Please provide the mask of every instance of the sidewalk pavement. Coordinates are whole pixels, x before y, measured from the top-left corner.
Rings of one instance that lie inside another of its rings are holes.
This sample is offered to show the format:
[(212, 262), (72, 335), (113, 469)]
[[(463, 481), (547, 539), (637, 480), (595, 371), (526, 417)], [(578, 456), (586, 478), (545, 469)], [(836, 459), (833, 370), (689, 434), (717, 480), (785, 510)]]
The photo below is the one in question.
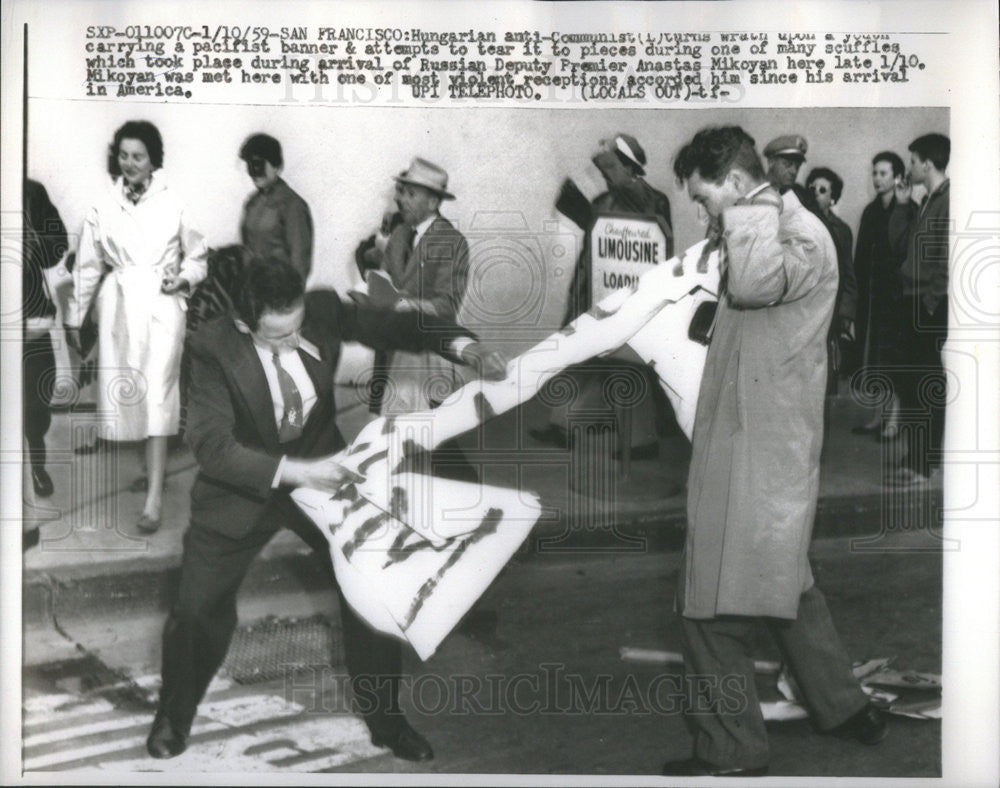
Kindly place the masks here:
[[(97, 413), (56, 413), (47, 437), (49, 470), (55, 484), (54, 496), (38, 500), (44, 522), (39, 546), (24, 554), (23, 605), (25, 626), (45, 625), (62, 615), (86, 615), (87, 610), (127, 612), (150, 607), (165, 611), (176, 585), (183, 535), (189, 520), (189, 492), (198, 469), (187, 447), (173, 448), (169, 459), (161, 529), (153, 535), (141, 535), (135, 527), (145, 496), (127, 488), (142, 473), (141, 446), (106, 445), (109, 449), (82, 456), (73, 449), (91, 443), (101, 426)], [(632, 462), (626, 479), (618, 462), (611, 462), (608, 473), (596, 473), (581, 461), (580, 451), (540, 446), (528, 435), (528, 428), (543, 425), (547, 413), (534, 401), (491, 422), (479, 433), (463, 436), (460, 443), (472, 462), (481, 462), (484, 481), (530, 489), (540, 494), (545, 510), (522, 553), (677, 550), (683, 542), (684, 493), (689, 447), (682, 435), (661, 438), (659, 458)], [(876, 543), (882, 530), (921, 527), (928, 531), (928, 549), (935, 549), (933, 513), (940, 508), (941, 480), (937, 473), (928, 489), (913, 493), (886, 492), (882, 486), (885, 445), (869, 436), (854, 436), (850, 429), (868, 418), (866, 413), (847, 393), (829, 400), (828, 428), (822, 457), (820, 503), (813, 538), (868, 535)], [(284, 593), (313, 588), (324, 581), (318, 565), (298, 537), (285, 530), (271, 541), (249, 573), (243, 592)], [(372, 416), (348, 389), (340, 393), (339, 425), (349, 441)], [(577, 489), (601, 487), (597, 495), (584, 495)], [(679, 491), (667, 498), (664, 493), (671, 482)]]

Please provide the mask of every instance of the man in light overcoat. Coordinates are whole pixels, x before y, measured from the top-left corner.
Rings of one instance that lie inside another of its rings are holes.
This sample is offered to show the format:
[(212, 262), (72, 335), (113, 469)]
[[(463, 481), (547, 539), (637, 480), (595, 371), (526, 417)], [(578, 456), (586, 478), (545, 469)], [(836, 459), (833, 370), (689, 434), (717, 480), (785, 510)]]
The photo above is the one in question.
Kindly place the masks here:
[(789, 189), (782, 196), (768, 183), (751, 137), (737, 126), (702, 129), (678, 154), (673, 168), (691, 196), (722, 229), (721, 293), (697, 405), (688, 486), (687, 533), (677, 606), (681, 615), (687, 698), (686, 717), (694, 735), (694, 758), (665, 764), (664, 774), (756, 775), (766, 773), (769, 758), (768, 741), (755, 689), (750, 644), (756, 619), (765, 619), (797, 681), (818, 730), (873, 744), (885, 737), (886, 723), (858, 686), (821, 592), (815, 587), (807, 558), (817, 501), (827, 359), (826, 340), (838, 289), (837, 255), (830, 234)]

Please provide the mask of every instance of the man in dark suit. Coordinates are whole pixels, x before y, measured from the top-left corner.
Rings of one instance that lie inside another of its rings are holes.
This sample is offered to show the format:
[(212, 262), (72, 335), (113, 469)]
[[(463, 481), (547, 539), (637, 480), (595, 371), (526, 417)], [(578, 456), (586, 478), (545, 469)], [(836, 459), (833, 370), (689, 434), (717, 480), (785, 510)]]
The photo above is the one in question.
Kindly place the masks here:
[[(897, 467), (883, 480), (885, 485), (896, 488), (907, 488), (927, 484), (934, 469), (941, 466), (942, 461), (947, 383), (943, 365), (942, 348), (947, 339), (948, 317), (950, 179), (946, 171), (950, 160), (950, 138), (934, 132), (917, 138), (909, 145), (910, 157), (909, 179), (896, 186), (896, 204), (889, 218), (889, 241), (903, 261), (895, 277), (901, 298), (898, 315), (901, 320), (901, 363), (891, 373), (902, 410), (910, 416), (901, 426), (902, 456)], [(926, 193), (921, 203), (911, 200), (911, 184), (923, 184)]]
[[(342, 302), (332, 290), (303, 293), (302, 277), (287, 261), (265, 260), (252, 263), (245, 272), (235, 299), (235, 315), (225, 315), (202, 325), (190, 341), (191, 373), (188, 401), (188, 438), (200, 469), (191, 494), (191, 525), (185, 535), (178, 598), (165, 626), (163, 644), (163, 679), (159, 706), (146, 747), (154, 758), (169, 758), (183, 752), (198, 705), (226, 653), (236, 622), (236, 594), (251, 561), (281, 527), (291, 528), (320, 554), (333, 580), (328, 544), (322, 533), (296, 508), (287, 493), (301, 486), (334, 492), (352, 478), (332, 457), (346, 444), (337, 426), (332, 383), (342, 341), (359, 341), (379, 348), (434, 349), (474, 366), (489, 377), (502, 377), (503, 362), (450, 321), (424, 319), (418, 331), (418, 316)], [(340, 595), (346, 661), (356, 700), (377, 746), (388, 746), (396, 756), (414, 761), (433, 758), (431, 747), (405, 720), (397, 707), (401, 652), (399, 642), (376, 633), (357, 617)]]

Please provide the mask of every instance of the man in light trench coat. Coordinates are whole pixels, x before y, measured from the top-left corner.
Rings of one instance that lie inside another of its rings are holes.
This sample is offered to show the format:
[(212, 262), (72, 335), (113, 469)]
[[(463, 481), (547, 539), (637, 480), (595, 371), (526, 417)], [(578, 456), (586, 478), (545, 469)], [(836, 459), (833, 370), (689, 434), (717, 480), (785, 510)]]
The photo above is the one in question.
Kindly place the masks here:
[(791, 190), (780, 196), (767, 181), (752, 138), (737, 126), (703, 129), (678, 153), (674, 172), (721, 230), (722, 288), (697, 406), (688, 486), (687, 535), (677, 605), (681, 615), (685, 671), (700, 681), (686, 681), (686, 718), (694, 736), (694, 758), (665, 763), (664, 774), (753, 775), (766, 773), (769, 758), (768, 741), (755, 687), (749, 641), (757, 618), (767, 621), (819, 730), (874, 745), (886, 735), (886, 722), (860, 689), (820, 591), (815, 587), (807, 557), (817, 500), (827, 358), (826, 341), (838, 287), (837, 257), (832, 239), (820, 221), (805, 209)]

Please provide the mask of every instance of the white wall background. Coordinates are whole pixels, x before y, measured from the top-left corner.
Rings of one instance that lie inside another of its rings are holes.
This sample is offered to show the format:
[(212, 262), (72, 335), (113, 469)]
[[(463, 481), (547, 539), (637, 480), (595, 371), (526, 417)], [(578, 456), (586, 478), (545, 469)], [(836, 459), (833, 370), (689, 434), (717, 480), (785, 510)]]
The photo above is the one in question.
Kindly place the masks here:
[[(75, 232), (98, 191), (107, 188), (106, 151), (115, 129), (127, 119), (144, 118), (157, 124), (165, 140), (165, 168), (171, 183), (186, 200), (213, 247), (237, 242), (241, 204), (253, 188), (236, 153), (247, 134), (260, 131), (275, 135), (283, 144), (286, 179), (311, 205), (316, 233), (311, 287), (332, 286), (342, 292), (358, 281), (352, 251), (371, 232), (392, 198), (392, 178), (417, 154), (442, 164), (450, 173), (450, 187), (459, 199), (444, 203), (443, 213), (468, 234), (474, 255), (464, 316), (468, 323), (496, 340), (520, 327), (511, 340), (517, 348), (550, 331), (560, 321), (579, 236), (574, 226), (555, 215), (552, 205), (563, 177), (585, 171), (598, 140), (621, 130), (634, 134), (648, 153), (647, 180), (671, 198), (677, 249), (682, 249), (703, 237), (703, 225), (695, 207), (676, 184), (670, 164), (677, 151), (701, 126), (737, 122), (756, 138), (760, 148), (780, 133), (800, 133), (809, 140), (809, 152), (799, 180), (814, 166), (829, 166), (845, 179), (844, 195), (836, 210), (855, 231), (862, 210), (873, 197), (869, 160), (879, 150), (892, 149), (908, 162), (907, 145), (921, 133), (949, 131), (946, 108), (663, 110), (448, 109), (305, 106), (219, 106), (35, 100), (29, 106), (29, 175), (44, 184), (71, 232)], [(521, 229), (506, 232), (488, 229), (511, 224)]]

